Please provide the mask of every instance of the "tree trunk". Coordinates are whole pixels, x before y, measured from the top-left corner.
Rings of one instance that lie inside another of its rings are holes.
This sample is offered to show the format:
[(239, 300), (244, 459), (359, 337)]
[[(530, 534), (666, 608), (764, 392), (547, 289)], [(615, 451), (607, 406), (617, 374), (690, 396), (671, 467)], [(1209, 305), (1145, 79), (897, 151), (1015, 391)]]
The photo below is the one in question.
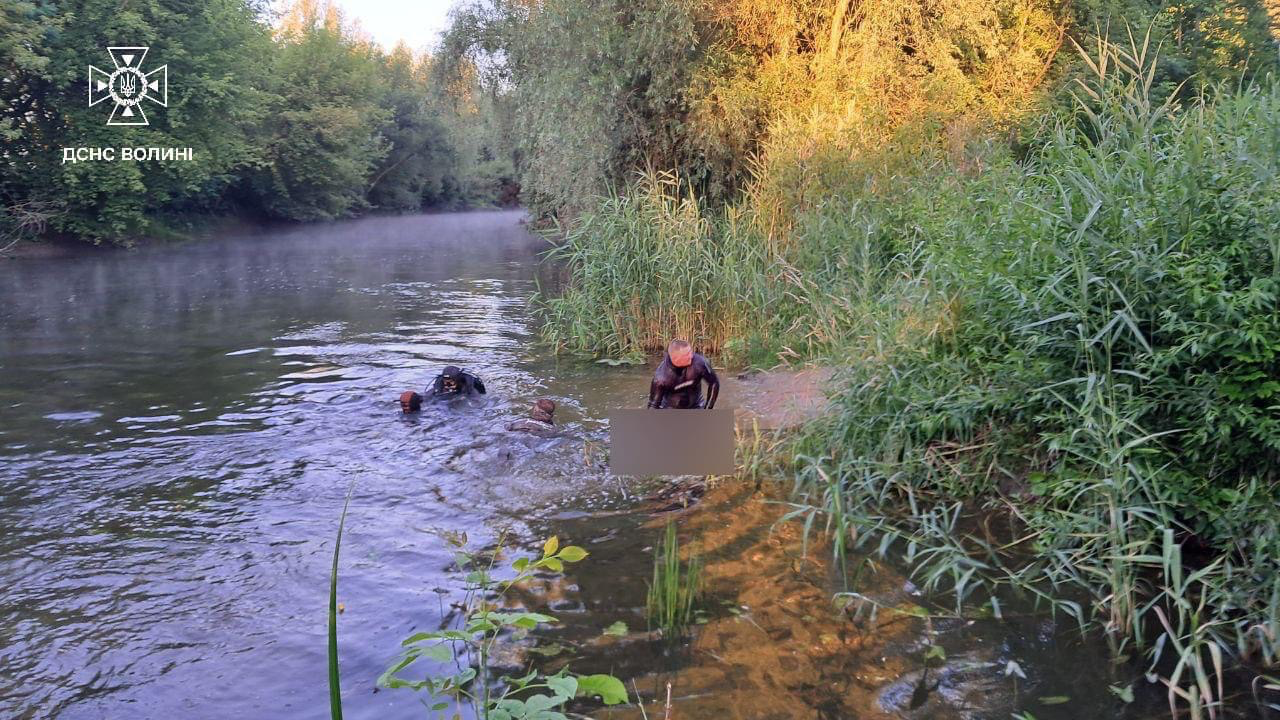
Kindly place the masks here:
[(826, 58), (831, 59), (837, 56), (842, 35), (844, 31), (849, 8), (852, 0), (836, 0), (831, 20), (827, 45), (824, 54)]

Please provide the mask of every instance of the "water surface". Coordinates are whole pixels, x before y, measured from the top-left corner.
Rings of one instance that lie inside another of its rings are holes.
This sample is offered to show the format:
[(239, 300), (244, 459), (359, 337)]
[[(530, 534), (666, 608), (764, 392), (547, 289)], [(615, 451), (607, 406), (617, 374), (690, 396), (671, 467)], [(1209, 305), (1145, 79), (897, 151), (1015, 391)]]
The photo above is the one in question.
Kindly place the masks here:
[[(531, 537), (530, 517), (607, 506), (613, 497), (573, 443), (514, 438), (501, 429), (537, 396), (554, 398), (570, 433), (591, 435), (611, 404), (645, 391), (617, 370), (547, 358), (536, 349), (527, 308), (544, 242), (524, 232), (518, 212), (369, 219), (169, 248), (0, 264), (0, 498), (0, 584), (0, 705), (24, 717), (320, 717), (326, 713), (324, 641), (327, 570), (339, 512), (348, 486), (354, 487), (341, 578), (346, 606), (341, 633), (351, 716), (412, 717), (421, 709), (408, 694), (390, 702), (367, 691), (420, 608), (434, 614), (449, 556), (431, 530), (468, 530), (477, 541), (506, 526)], [(403, 420), (394, 401), (401, 389), (422, 389), (444, 364), (458, 364), (484, 377), (491, 393), (482, 403), (433, 409)]]
[[(345, 495), (352, 492), (340, 570), (342, 687), (348, 718), (419, 718), (427, 715), (412, 692), (375, 690), (374, 682), (409, 631), (441, 626), (458, 596), (459, 576), (439, 532), (464, 532), (479, 545), (505, 530), (526, 549), (553, 533), (592, 552), (563, 579), (540, 582), (520, 594), (522, 602), (560, 615), (562, 627), (507, 650), (508, 663), (526, 664), (530, 645), (568, 648), (549, 664), (570, 661), (575, 672), (616, 672), (648, 698), (663, 697), (669, 680), (680, 718), (951, 717), (1007, 717), (1012, 706), (1033, 708), (1037, 718), (1077, 717), (1076, 710), (1034, 704), (1037, 693), (1106, 700), (1096, 648), (1065, 643), (1042, 617), (1000, 624), (932, 623), (888, 613), (869, 626), (830, 603), (845, 579), (831, 573), (820, 547), (804, 543), (795, 525), (772, 527), (783, 508), (763, 502), (750, 486), (723, 480), (703, 504), (678, 516), (685, 543), (703, 555), (707, 578), (700, 626), (692, 641), (673, 646), (645, 632), (644, 599), (654, 543), (668, 517), (652, 517), (638, 497), (651, 488), (604, 472), (602, 419), (610, 409), (644, 403), (649, 369), (553, 358), (538, 346), (527, 303), (538, 286), (541, 241), (525, 232), (518, 212), (371, 219), (261, 233), (177, 247), (0, 263), (0, 716), (24, 718), (327, 718), (326, 609), (332, 542)], [(491, 393), (481, 401), (401, 418), (395, 400), (402, 389), (422, 389), (444, 364), (458, 364), (482, 376)], [(502, 429), (538, 396), (555, 399), (567, 438), (547, 440), (513, 436)], [(924, 707), (907, 708), (922, 652), (931, 643), (947, 645), (952, 665)], [(909, 607), (923, 600), (892, 570), (884, 566), (861, 590)], [(1002, 673), (1014, 658), (1032, 679), (1015, 689)], [(621, 639), (600, 631), (620, 620), (630, 629)], [(731, 380), (721, 398), (733, 405)]]

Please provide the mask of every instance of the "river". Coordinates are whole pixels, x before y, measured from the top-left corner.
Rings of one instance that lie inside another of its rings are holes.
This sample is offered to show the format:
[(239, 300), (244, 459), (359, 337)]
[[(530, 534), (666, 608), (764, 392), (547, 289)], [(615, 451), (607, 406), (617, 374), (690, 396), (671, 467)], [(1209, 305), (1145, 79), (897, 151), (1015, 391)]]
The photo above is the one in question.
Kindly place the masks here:
[[(706, 558), (707, 595), (696, 642), (674, 649), (645, 634), (644, 598), (654, 545), (666, 520), (636, 508), (648, 487), (609, 476), (599, 455), (608, 410), (643, 404), (649, 369), (556, 358), (540, 346), (527, 304), (538, 287), (543, 241), (526, 233), (518, 212), (376, 218), (247, 234), (185, 245), (0, 263), (0, 667), (0, 716), (24, 718), (327, 718), (326, 611), (332, 545), (344, 499), (352, 491), (340, 566), (340, 651), (347, 718), (426, 718), (415, 693), (375, 690), (374, 681), (410, 631), (440, 627), (461, 580), (440, 534), (465, 532), (476, 546), (507, 530), (526, 549), (553, 533), (592, 552), (570, 575), (529, 595), (565, 621), (554, 635), (578, 672), (615, 672), (651, 699), (674, 677), (677, 717), (893, 717), (903, 710), (922, 648), (935, 641), (963, 658), (937, 692), (935, 717), (972, 717), (961, 710), (977, 702), (1005, 717), (1020, 693), (1107, 696), (1093, 646), (1063, 647), (1043, 618), (1016, 625), (912, 624), (886, 615), (868, 630), (830, 606), (835, 580), (793, 524), (771, 528), (781, 510), (726, 480), (680, 525)], [(402, 389), (422, 389), (446, 363), (481, 375), (490, 392), (481, 402), (402, 417), (395, 400)], [(555, 399), (566, 439), (515, 438), (501, 429), (540, 396)], [(886, 569), (873, 584), (892, 602), (912, 602), (911, 584)], [(1032, 679), (1020, 690), (1002, 674), (1013, 657)], [(631, 631), (622, 639), (600, 632), (619, 620)], [(1039, 718), (1075, 716), (1035, 705)]]

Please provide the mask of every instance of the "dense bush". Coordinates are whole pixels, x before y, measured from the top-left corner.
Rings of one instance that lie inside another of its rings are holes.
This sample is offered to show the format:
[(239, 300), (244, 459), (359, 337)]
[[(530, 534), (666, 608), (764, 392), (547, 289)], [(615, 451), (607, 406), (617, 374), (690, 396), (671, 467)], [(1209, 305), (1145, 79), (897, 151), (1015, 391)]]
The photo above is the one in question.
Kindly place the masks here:
[[(1120, 655), (1142, 650), (1182, 700), (1197, 708), (1224, 700), (1208, 682), (1223, 653), (1266, 667), (1278, 661), (1280, 546), (1275, 508), (1280, 501), (1280, 354), (1280, 86), (1223, 88), (1181, 103), (1153, 101), (1142, 46), (1104, 48), (1080, 94), (1079, 115), (1049, 127), (1023, 164), (1005, 162), (977, 176), (919, 176), (893, 203), (918, 208), (914, 228), (872, 207), (871, 216), (887, 218), (900, 259), (883, 275), (872, 316), (900, 307), (878, 331), (857, 340), (834, 415), (806, 437), (798, 489), (839, 531), (899, 548), (931, 588), (954, 588), (959, 606), (1005, 586), (1036, 594), (1081, 621), (1104, 629)], [(975, 529), (1011, 495), (1019, 499), (1013, 525), (1006, 533)], [(912, 314), (939, 317), (928, 340), (900, 341)], [(1070, 601), (1070, 587), (1091, 598), (1084, 607)], [(865, 352), (867, 342), (890, 351)], [(1196, 549), (1184, 563), (1183, 547)]]

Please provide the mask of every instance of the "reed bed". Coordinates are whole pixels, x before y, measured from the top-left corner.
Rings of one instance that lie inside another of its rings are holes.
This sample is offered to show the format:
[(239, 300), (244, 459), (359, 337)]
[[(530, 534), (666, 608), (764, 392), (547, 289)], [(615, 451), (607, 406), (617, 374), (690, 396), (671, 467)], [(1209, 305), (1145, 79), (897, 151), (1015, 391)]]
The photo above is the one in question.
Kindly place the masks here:
[[(563, 347), (601, 353), (658, 347), (674, 332), (721, 351), (763, 348), (771, 358), (822, 356), (840, 366), (833, 410), (788, 447), (795, 456), (795, 517), (832, 535), (838, 559), (851, 550), (880, 553), (904, 563), (928, 590), (953, 594), (957, 611), (1023, 598), (1108, 638), (1119, 676), (1157, 683), (1174, 714), (1196, 718), (1280, 708), (1280, 476), (1280, 82), (1209, 87), (1199, 92), (1153, 85), (1156, 49), (1140, 34), (1079, 49), (1086, 71), (1074, 88), (1074, 109), (1044, 117), (1019, 155), (990, 143), (960, 167), (939, 148), (893, 145), (859, 159), (819, 197), (783, 204), (773, 182), (768, 207), (757, 216), (750, 197), (722, 214), (707, 212), (672, 179), (651, 175), (626, 197), (612, 197), (569, 229), (556, 256), (572, 269), (568, 291), (547, 305), (547, 335)], [(1116, 695), (1133, 696), (1122, 679)]]
[[(871, 340), (900, 350), (851, 364), (833, 414), (801, 440), (794, 515), (831, 532), (839, 554), (854, 548), (900, 559), (930, 591), (952, 593), (957, 607), (999, 609), (1002, 596), (1027, 599), (1108, 638), (1121, 678), (1129, 667), (1165, 691), (1171, 714), (1213, 718), (1280, 707), (1274, 678), (1280, 654), (1280, 484), (1276, 469), (1280, 454), (1280, 311), (1280, 87), (1215, 88), (1184, 100), (1158, 99), (1151, 83), (1154, 48), (1132, 35), (1121, 45), (1102, 40), (1085, 56), (1090, 73), (1077, 87), (1078, 112), (1051, 125), (1030, 157), (964, 181), (953, 211), (929, 219), (916, 264), (885, 281), (885, 302), (952, 308), (953, 320), (931, 341), (903, 348), (888, 327)], [(1233, 668), (1255, 678), (1252, 693), (1229, 681)]]
[(626, 195), (612, 195), (561, 231), (563, 239), (547, 259), (565, 265), (572, 279), (565, 293), (544, 301), (545, 337), (563, 350), (626, 354), (664, 346), (673, 337), (686, 337), (707, 351), (719, 350), (744, 327), (755, 322), (759, 312), (780, 302), (774, 282), (758, 282), (773, 273), (776, 259), (761, 244), (743, 238), (748, 231), (731, 216), (713, 219), (700, 206), (697, 199), (669, 173), (650, 172)]

